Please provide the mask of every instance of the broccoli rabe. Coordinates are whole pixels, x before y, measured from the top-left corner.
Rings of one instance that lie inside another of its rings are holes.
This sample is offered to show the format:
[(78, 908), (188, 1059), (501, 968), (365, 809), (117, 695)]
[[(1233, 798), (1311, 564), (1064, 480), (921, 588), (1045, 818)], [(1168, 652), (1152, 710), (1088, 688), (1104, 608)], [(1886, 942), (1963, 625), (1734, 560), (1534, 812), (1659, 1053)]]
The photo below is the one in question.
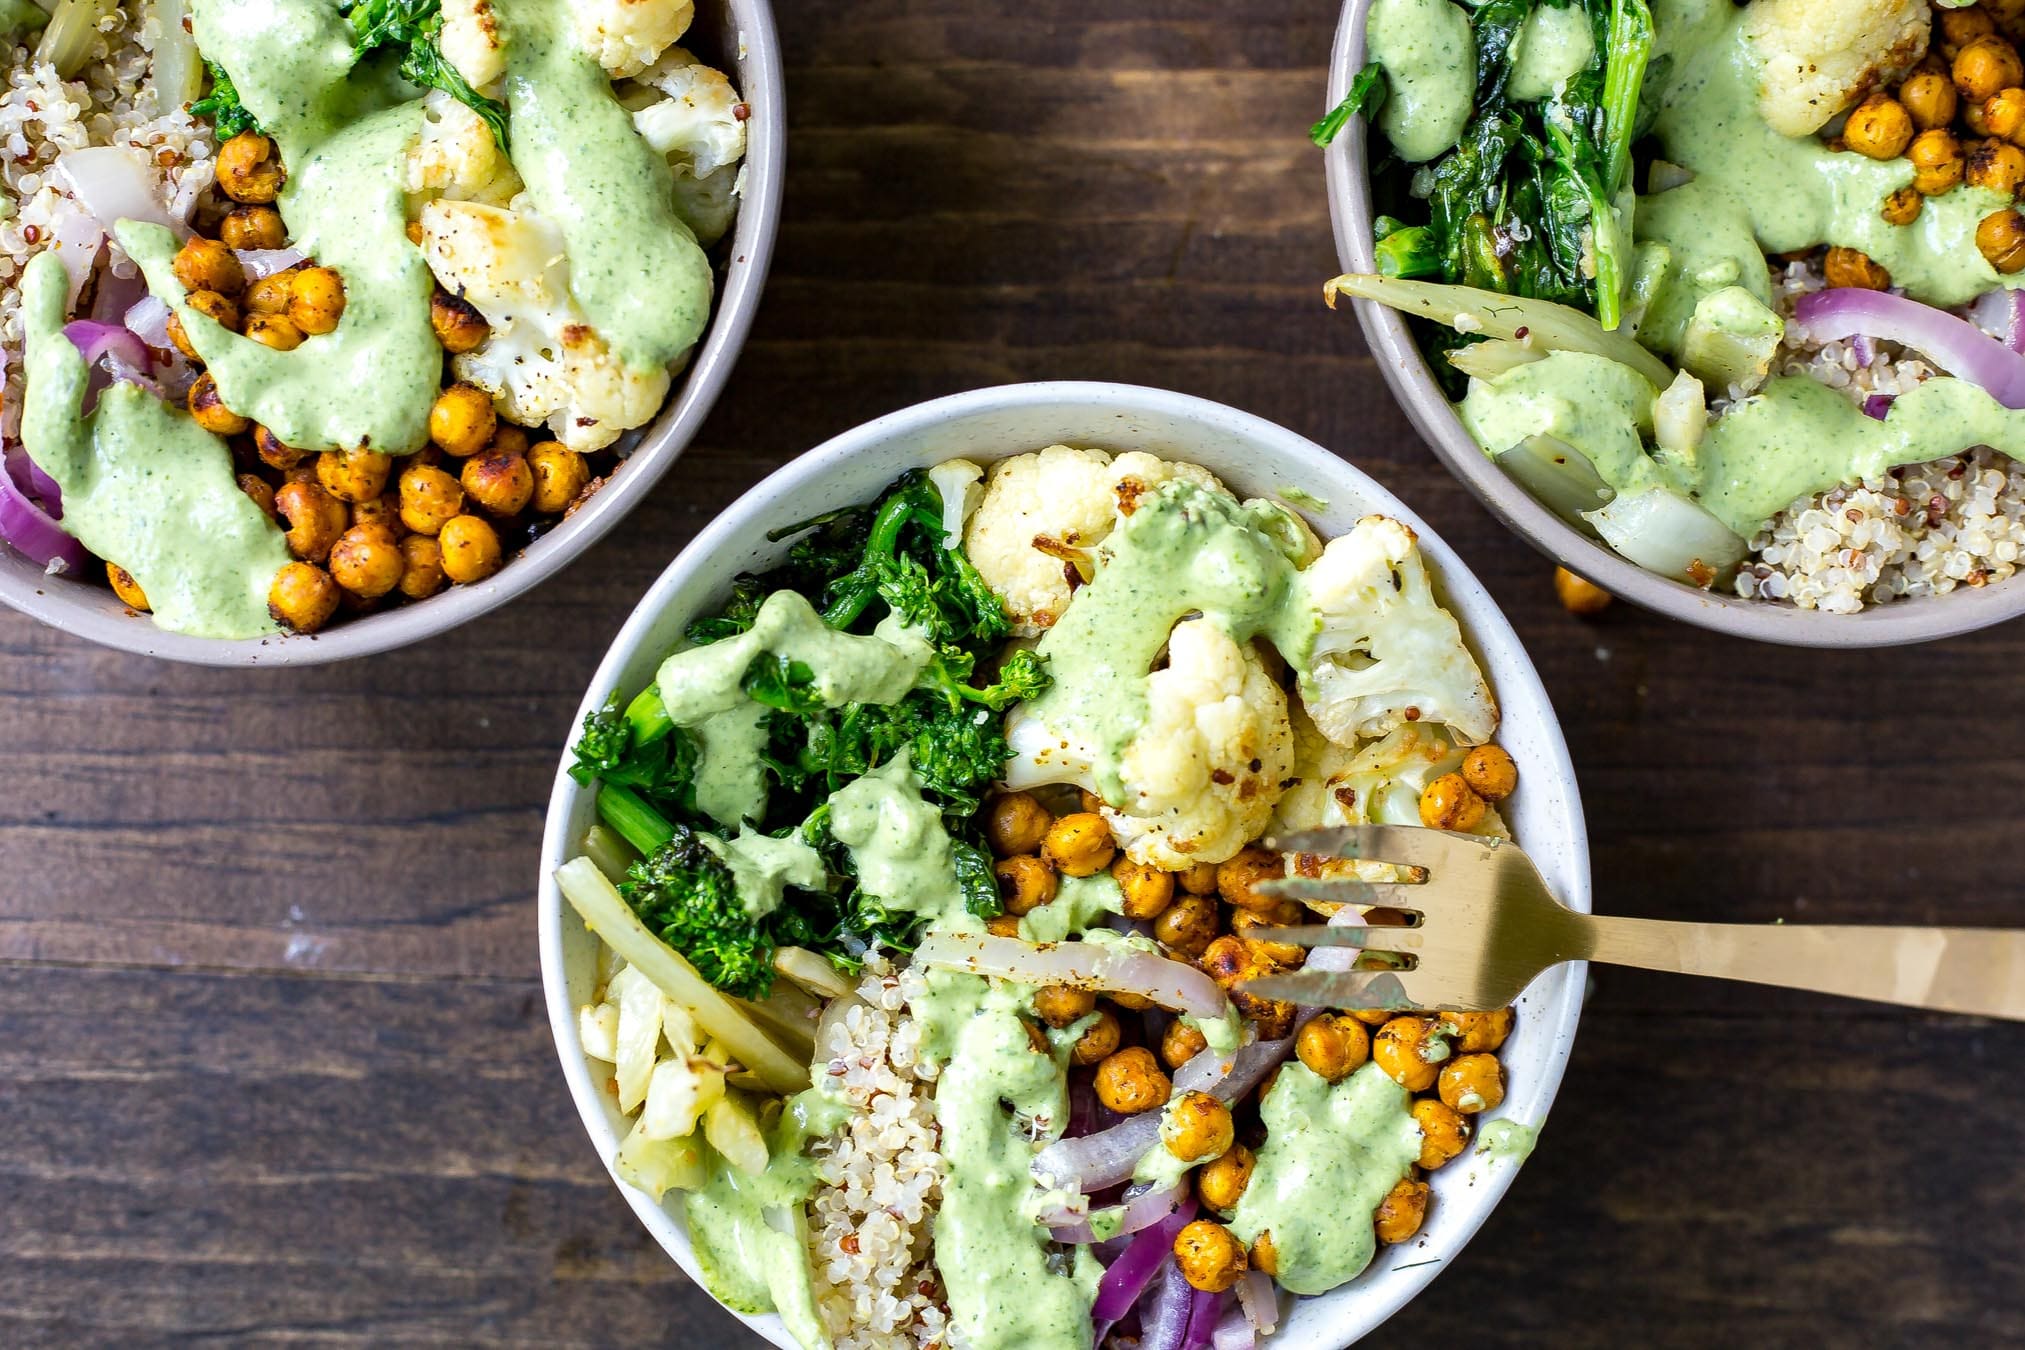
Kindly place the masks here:
[(731, 869), (695, 829), (665, 819), (642, 798), (627, 789), (608, 784), (600, 790), (598, 805), (603, 820), (645, 856), (631, 865), (618, 885), (621, 896), (655, 935), (686, 958), (708, 982), (731, 994), (763, 999), (772, 988), (774, 941), (765, 924), (752, 916), (738, 894)]
[(192, 116), (211, 119), (216, 138), (221, 142), (248, 131), (256, 132), (260, 130), (255, 118), (242, 104), (231, 76), (219, 65), (207, 59), (204, 63), (209, 73), (211, 87), (203, 97), (188, 106)]
[(400, 52), (399, 74), (419, 88), (441, 90), (471, 108), (487, 125), (502, 150), (508, 146), (507, 110), (501, 102), (479, 94), (441, 53), (439, 38), (443, 23), (440, 0), (352, 0), (344, 9), (354, 31), (355, 59), (362, 60), (385, 47)]

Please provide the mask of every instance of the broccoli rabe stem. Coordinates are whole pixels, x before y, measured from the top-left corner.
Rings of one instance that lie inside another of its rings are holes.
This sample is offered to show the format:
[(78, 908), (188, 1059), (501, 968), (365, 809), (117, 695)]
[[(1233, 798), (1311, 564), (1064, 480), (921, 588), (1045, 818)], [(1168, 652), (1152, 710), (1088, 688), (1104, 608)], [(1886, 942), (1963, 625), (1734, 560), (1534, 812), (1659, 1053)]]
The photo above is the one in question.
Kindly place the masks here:
[(604, 822), (643, 855), (651, 855), (674, 837), (676, 828), (640, 795), (625, 787), (606, 784), (600, 787), (597, 799), (598, 813)]
[[(863, 553), (865, 559), (890, 558), (897, 552), (902, 532), (911, 518), (940, 529), (941, 499), (935, 488), (925, 481), (895, 493), (882, 504), (873, 521)], [(828, 626), (842, 630), (858, 619), (877, 592), (876, 580), (851, 587), (822, 613)]]
[(659, 696), (657, 686), (650, 685), (628, 704), (624, 715), (631, 728), (633, 743), (635, 747), (651, 745), (666, 737), (674, 728), (674, 724)]

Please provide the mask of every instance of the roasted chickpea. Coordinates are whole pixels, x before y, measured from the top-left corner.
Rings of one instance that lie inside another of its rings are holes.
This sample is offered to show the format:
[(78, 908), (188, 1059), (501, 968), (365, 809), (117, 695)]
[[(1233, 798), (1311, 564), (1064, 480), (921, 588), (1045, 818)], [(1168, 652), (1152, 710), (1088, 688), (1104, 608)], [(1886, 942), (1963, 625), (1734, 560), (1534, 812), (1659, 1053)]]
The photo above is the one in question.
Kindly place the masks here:
[(220, 226), (220, 238), (225, 245), (234, 250), (277, 250), (287, 245), (285, 226), (277, 210), (269, 205), (241, 205), (233, 208), (223, 219)]
[(1145, 921), (1155, 919), (1169, 907), (1174, 897), (1174, 874), (1148, 865), (1137, 863), (1122, 855), (1111, 864), (1110, 872), (1120, 889), (1123, 899), (1123, 913), (1130, 918)]
[(565, 511), (582, 493), (591, 478), (588, 462), (583, 455), (553, 442), (544, 442), (530, 449), (527, 459), (534, 476), (533, 506), (536, 511), (547, 514)]
[(502, 548), (496, 530), (484, 519), (466, 514), (457, 516), (444, 525), (438, 536), (445, 574), (453, 583), (468, 584), (483, 580), (498, 571), (503, 562)]
[(238, 474), (237, 483), (241, 491), (271, 520), (276, 517), (275, 500), (276, 492), (274, 486), (256, 474)]
[(1213, 1210), (1227, 1212), (1235, 1208), (1248, 1185), (1255, 1167), (1255, 1157), (1250, 1149), (1241, 1144), (1234, 1143), (1225, 1153), (1207, 1163), (1199, 1170), (1196, 1180), (1198, 1194), (1203, 1205)]
[(1112, 991), (1107, 994), (1107, 999), (1121, 1009), (1132, 1011), (1148, 1011), (1154, 1007), (1152, 1000), (1144, 996), (1123, 991)]
[[(1359, 1009), (1349, 1011), (1348, 1015), (1368, 1027), (1381, 1027), (1395, 1015), (1390, 1009)], [(1367, 911), (1367, 922), (1369, 918), (1369, 911)]]
[(1231, 1001), (1254, 1031), (1258, 1040), (1278, 1040), (1291, 1034), (1298, 1009), (1293, 1003), (1263, 998), (1240, 989), (1232, 992)]
[(1079, 787), (1074, 789), (1074, 794), (1078, 803), (1078, 810), (1087, 813), (1100, 813), (1105, 804), (1104, 800), (1097, 794)]
[(1599, 614), (1610, 605), (1612, 598), (1608, 592), (1563, 567), (1556, 567), (1553, 580), (1555, 592), (1565, 610), (1572, 614), (1585, 617)]
[(325, 571), (307, 562), (295, 561), (287, 564), (278, 571), (270, 587), (268, 602), (269, 613), (277, 621), (300, 633), (312, 633), (321, 628), (336, 611), (340, 598), (340, 589)]
[(1965, 170), (1965, 179), (1970, 186), (2015, 196), (2021, 184), (2025, 184), (2025, 150), (2003, 141), (1992, 139), (1983, 142), (1970, 153)]
[(432, 465), (411, 463), (403, 470), (398, 482), (401, 518), (404, 525), (419, 534), (436, 536), (447, 522), (462, 511), (464, 495), (458, 480), (443, 470)]
[(1097, 1097), (1106, 1107), (1121, 1114), (1136, 1114), (1165, 1105), (1171, 1093), (1171, 1082), (1148, 1049), (1136, 1046), (1119, 1050), (1106, 1058), (1097, 1066), (1093, 1082)]
[(318, 484), (307, 482), (288, 482), (276, 492), (276, 509), (289, 525), (285, 538), (288, 548), (298, 558), (321, 564), (328, 558), (331, 548), (348, 526), (348, 513), (344, 504), (334, 498)]
[(1907, 155), (1915, 170), (1913, 186), (1926, 196), (1942, 195), (1960, 183), (1965, 168), (1960, 143), (1952, 133), (1943, 127), (1920, 132), (1908, 148)]
[(1909, 186), (1894, 191), (1885, 198), (1880, 211), (1882, 218), (1889, 224), (1900, 226), (1910, 225), (1919, 217), (1925, 198), (1914, 188)]
[(433, 536), (410, 534), (402, 538), (399, 545), (403, 559), (403, 569), (399, 584), (400, 593), (411, 599), (422, 599), (434, 594), (443, 587), (446, 579), (442, 568), (440, 547)]
[(1339, 1082), (1367, 1062), (1370, 1055), (1369, 1033), (1357, 1019), (1324, 1012), (1310, 1020), (1297, 1034), (1295, 1050), (1300, 1062), (1316, 1074), (1331, 1083)]
[(1042, 855), (1064, 874), (1074, 877), (1089, 877), (1108, 867), (1117, 850), (1108, 825), (1101, 815), (1090, 812), (1077, 812), (1057, 818), (1047, 830), (1042, 849)]
[(1889, 272), (1859, 250), (1842, 247), (1828, 249), (1823, 265), (1824, 276), (1830, 288), (1857, 288), (1873, 290), (1887, 290), (1891, 284)]
[(1198, 1219), (1186, 1225), (1176, 1236), (1173, 1249), (1178, 1268), (1191, 1286), (1205, 1292), (1222, 1293), (1233, 1287), (1250, 1267), (1244, 1247), (1226, 1227), (1212, 1220)]
[(243, 267), (230, 248), (216, 240), (193, 236), (176, 252), (171, 269), (187, 291), (210, 291), (234, 297), (245, 289), (246, 279)]
[(489, 324), (482, 314), (466, 300), (439, 289), (432, 295), (430, 310), (431, 326), (440, 344), (451, 354), (467, 353), (481, 345), (490, 335)]
[(1199, 956), (1218, 934), (1219, 916), (1216, 903), (1206, 897), (1189, 895), (1177, 901), (1153, 921), (1153, 934), (1157, 941), (1185, 955)]
[(490, 453), (526, 455), (530, 448), (530, 439), (524, 428), (502, 421), (497, 423), (493, 437), (488, 446)]
[(283, 443), (264, 425), (254, 424), (251, 429), (251, 435), (256, 455), (263, 464), (279, 472), (285, 472), (294, 468), (305, 460), (304, 452)]
[(352, 526), (343, 533), (331, 548), (328, 565), (331, 576), (341, 588), (362, 599), (376, 599), (394, 589), (404, 572), (404, 558), (393, 536), (382, 526)]
[(1844, 141), (1850, 150), (1878, 160), (1894, 159), (1903, 153), (1915, 133), (1914, 123), (1906, 108), (1896, 100), (1883, 93), (1874, 93), (1860, 103), (1849, 115), (1845, 124)]
[(244, 297), (244, 307), (249, 314), (285, 314), (293, 297), (294, 278), (302, 268), (297, 266), (270, 275), (253, 282), (247, 287)]
[(1480, 1053), (1457, 1056), (1440, 1069), (1436, 1088), (1443, 1103), (1461, 1114), (1470, 1115), (1497, 1108), (1504, 1100), (1504, 1082), (1502, 1065), (1493, 1054)]
[(1423, 1092), (1435, 1085), (1440, 1063), (1449, 1056), (1447, 1042), (1436, 1031), (1434, 1022), (1425, 1016), (1398, 1016), (1387, 1021), (1372, 1040), (1372, 1057), (1382, 1071), (1410, 1092)]
[(1995, 270), (2006, 275), (2025, 269), (2025, 218), (2016, 209), (2006, 208), (1987, 215), (1979, 223), (1975, 236), (1978, 249)]
[[(209, 290), (196, 290), (186, 296), (186, 303), (192, 308), (210, 317), (228, 330), (237, 331), (241, 322), (240, 308), (233, 299), (218, 292)], [(180, 315), (172, 312), (167, 320), (167, 331), (173, 345), (187, 358), (193, 361), (201, 361), (202, 357), (190, 341)]]
[(986, 921), (987, 932), (994, 937), (1020, 938), (1020, 920), (1018, 916), (1001, 914)]
[(1418, 1232), (1424, 1221), (1429, 1198), (1429, 1188), (1425, 1182), (1408, 1178), (1397, 1183), (1381, 1203), (1374, 1217), (1375, 1234), (1381, 1243), (1395, 1245), (1409, 1240)]
[(1162, 1144), (1171, 1155), (1186, 1163), (1199, 1163), (1220, 1156), (1230, 1149), (1234, 1142), (1234, 1125), (1230, 1108), (1211, 1093), (1192, 1091), (1183, 1094), (1168, 1107), (1161, 1120), (1160, 1133)]
[(1966, 42), (1952, 59), (1951, 76), (1961, 95), (1972, 102), (1980, 103), (1991, 98), (2004, 89), (2025, 83), (2025, 67), (2016, 48), (2009, 42), (1993, 33)]
[(1184, 891), (1191, 895), (1212, 896), (1218, 894), (1218, 865), (1209, 863), (1197, 863), (1178, 874), (1179, 884)]
[(1067, 985), (1051, 985), (1038, 990), (1034, 997), (1034, 1010), (1051, 1028), (1062, 1029), (1095, 1011), (1096, 997), (1092, 991)]
[(317, 479), (332, 496), (350, 504), (377, 499), (385, 489), (392, 462), (390, 456), (364, 449), (322, 452), (317, 459)]
[(371, 526), (385, 530), (396, 542), (408, 532), (400, 519), (397, 493), (392, 490), (384, 490), (379, 496), (352, 504), (350, 513), (352, 526)]
[(346, 292), (341, 278), (332, 268), (306, 267), (294, 275), (287, 313), (290, 319), (305, 335), (328, 334), (338, 327), (346, 306)]
[(441, 392), (431, 409), (428, 421), (431, 440), (447, 454), (460, 458), (468, 457), (485, 448), (493, 436), (497, 422), (491, 396), (469, 383), (457, 383)]
[(248, 420), (231, 411), (223, 402), (213, 376), (207, 371), (198, 376), (191, 387), (187, 399), (188, 410), (199, 426), (215, 435), (228, 436), (244, 432), (250, 424)]
[(1256, 889), (1261, 882), (1279, 879), (1285, 875), (1285, 865), (1280, 855), (1257, 846), (1250, 846), (1220, 865), (1217, 872), (1218, 890), (1223, 900), (1234, 907), (1262, 912), (1270, 910), (1281, 902), (1279, 898)]
[(1101, 1063), (1117, 1051), (1122, 1040), (1122, 1028), (1117, 1014), (1107, 1008), (1098, 1011), (1096, 1018), (1071, 1047), (1071, 1061), (1081, 1067)]
[(1465, 1117), (1438, 1100), (1420, 1097), (1412, 1103), (1411, 1114), (1421, 1130), (1422, 1140), (1417, 1163), (1424, 1170), (1436, 1170), (1461, 1153), (1467, 1145), (1471, 1129)]
[(218, 148), (216, 158), (219, 188), (229, 197), (239, 203), (264, 204), (275, 201), (284, 181), (284, 173), (273, 142), (266, 137), (254, 132), (243, 132), (228, 140)]
[(464, 462), (460, 475), (460, 482), (468, 500), (500, 518), (511, 518), (524, 510), (532, 496), (535, 480), (525, 457), (517, 454), (501, 454), (488, 451), (471, 457)]
[(1262, 968), (1284, 970), (1297, 968), (1305, 964), (1307, 954), (1305, 949), (1290, 944), (1272, 941), (1261, 936), (1260, 930), (1286, 926), (1299, 922), (1305, 913), (1295, 904), (1289, 912), (1266, 916), (1243, 910), (1232, 911), (1231, 926), (1233, 933), (1242, 939)]
[(1494, 744), (1484, 744), (1472, 748), (1465, 756), (1460, 771), (1466, 783), (1484, 800), (1493, 802), (1504, 800), (1515, 790), (1517, 782), (1516, 764), (1509, 752)]
[(1980, 38), (1994, 34), (1996, 25), (1990, 13), (1980, 8), (1970, 7), (1958, 9), (1943, 8), (1938, 10), (1935, 16), (1940, 31), (1938, 36), (1942, 54), (1950, 59), (1964, 47)]
[(1038, 853), (1052, 817), (1032, 794), (1025, 792), (1005, 792), (988, 802), (984, 827), (986, 840), (994, 852), (1003, 857)]
[(1509, 1035), (1515, 1022), (1514, 1010), (1510, 1007), (1489, 1012), (1444, 1012), (1440, 1018), (1454, 1030), (1454, 1044), (1457, 1051), (1464, 1053), (1494, 1052), (1502, 1046)]
[(1954, 119), (1957, 108), (1957, 94), (1951, 79), (1938, 72), (1927, 71), (1914, 73), (1906, 79), (1899, 90), (1898, 99), (1916, 127), (1921, 131), (1947, 127)]
[(1278, 1261), (1276, 1248), (1269, 1229), (1261, 1231), (1254, 1241), (1251, 1251), (1251, 1260), (1254, 1267), (1270, 1276), (1278, 1277)]
[(1160, 1058), (1171, 1069), (1177, 1069), (1208, 1047), (1206, 1037), (1198, 1027), (1177, 1018), (1167, 1024), (1163, 1032), (1160, 1047)]
[(1983, 107), (1983, 117), (1988, 134), (2016, 143), (2025, 132), (2025, 88), (2015, 87), (2002, 90), (1986, 101)]
[(1226, 992), (1239, 983), (1265, 973), (1268, 969), (1251, 945), (1235, 935), (1225, 935), (1216, 938), (1207, 945), (1196, 963)]
[(291, 351), (300, 346), (303, 340), (303, 333), (285, 314), (255, 314), (247, 317), (244, 327), (244, 336), (271, 349), (284, 352)]
[(1055, 869), (1040, 857), (1029, 854), (998, 860), (993, 867), (1004, 912), (1014, 916), (1022, 916), (1052, 901), (1057, 893), (1058, 879)]
[(1485, 813), (1485, 802), (1459, 773), (1452, 772), (1439, 776), (1427, 784), (1420, 795), (1419, 812), (1422, 823), (1430, 828), (1466, 832), (1473, 830), (1482, 823)]
[(148, 612), (150, 607), (143, 589), (128, 571), (117, 564), (108, 562), (106, 568), (108, 581), (115, 595), (130, 609), (141, 612)]

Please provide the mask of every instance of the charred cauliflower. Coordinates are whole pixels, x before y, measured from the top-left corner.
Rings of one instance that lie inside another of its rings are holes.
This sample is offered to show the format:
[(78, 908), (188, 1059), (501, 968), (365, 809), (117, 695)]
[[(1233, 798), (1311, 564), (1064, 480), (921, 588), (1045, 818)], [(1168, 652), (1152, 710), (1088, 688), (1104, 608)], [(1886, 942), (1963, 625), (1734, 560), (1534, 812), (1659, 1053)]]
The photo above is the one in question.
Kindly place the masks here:
[(1932, 17), (1927, 0), (1757, 0), (1751, 7), (1747, 31), (1762, 61), (1759, 108), (1765, 123), (1789, 138), (1810, 135), (1874, 87), (1891, 82), (1911, 68), (1926, 53)]

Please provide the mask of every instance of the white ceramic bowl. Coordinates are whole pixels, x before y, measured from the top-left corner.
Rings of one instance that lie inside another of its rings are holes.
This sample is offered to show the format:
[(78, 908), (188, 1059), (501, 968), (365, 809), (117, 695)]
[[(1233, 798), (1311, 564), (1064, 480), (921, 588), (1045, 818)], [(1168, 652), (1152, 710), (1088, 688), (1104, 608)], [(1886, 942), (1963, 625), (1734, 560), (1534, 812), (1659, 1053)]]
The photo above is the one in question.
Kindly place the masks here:
[[(1830, 648), (1855, 648), (1910, 644), (1977, 630), (2025, 613), (2025, 584), (2012, 582), (1871, 606), (1855, 615), (1840, 615), (1704, 591), (1641, 568), (1563, 521), (1490, 460), (1464, 427), (1433, 376), (1402, 315), (1368, 300), (1354, 304), (1373, 357), (1418, 430), (1447, 468), (1500, 520), (1548, 557), (1643, 608), (1709, 629), (1778, 644)], [(1341, 267), (1350, 273), (1375, 271), (1369, 163), (1370, 138), (1362, 118), (1353, 118), (1327, 150), (1325, 160), (1333, 224)], [(1365, 61), (1364, 22), (1372, 0), (1346, 0), (1335, 40), (1328, 91), (1329, 107), (1340, 102)]]
[(732, 232), (713, 252), (721, 259), (712, 321), (657, 418), (645, 428), (621, 471), (587, 503), (483, 582), (449, 589), (431, 598), (336, 624), (319, 634), (223, 640), (167, 632), (127, 610), (99, 580), (56, 577), (0, 544), (0, 603), (79, 637), (124, 651), (207, 666), (287, 666), (320, 664), (391, 650), (439, 634), (501, 606), (566, 567), (636, 507), (689, 444), (723, 389), (757, 312), (778, 228), (784, 166), (785, 101), (779, 49), (770, 0), (697, 0), (696, 21), (684, 43), (728, 73), (749, 107), (745, 186)]
[[(1241, 493), (1264, 496), (1297, 487), (1329, 503), (1305, 512), (1325, 538), (1344, 532), (1368, 512), (1399, 517), (1419, 531), (1425, 555), (1496, 691), (1504, 713), (1499, 739), (1520, 764), (1522, 786), (1507, 817), (1564, 902), (1582, 911), (1590, 908), (1588, 849), (1579, 794), (1561, 731), (1535, 670), (1509, 624), (1453, 552), (1385, 489), (1320, 446), (1259, 418), (1207, 401), (1145, 388), (1099, 383), (1041, 383), (979, 390), (908, 408), (845, 433), (771, 475), (717, 518), (672, 563), (640, 602), (598, 670), (572, 728), (615, 689), (628, 696), (645, 686), (692, 618), (723, 600), (736, 573), (767, 565), (789, 546), (765, 542), (766, 532), (836, 506), (871, 499), (899, 473), (958, 455), (985, 462), (1060, 442), (1114, 450), (1141, 449), (1205, 465)], [(1272, 1345), (1283, 1350), (1332, 1350), (1354, 1342), (1407, 1302), (1456, 1254), (1503, 1194), (1516, 1168), (1471, 1154), (1435, 1174), (1429, 1221), (1416, 1241), (1384, 1251), (1362, 1277), (1324, 1297), (1302, 1301)], [(622, 1131), (615, 1100), (582, 1053), (575, 1010), (593, 987), (596, 944), (559, 894), (552, 873), (574, 855), (594, 817), (594, 795), (558, 771), (542, 849), (539, 910), (541, 961), (551, 1024), (570, 1091), (599, 1156), (610, 1166)], [(1499, 1115), (1536, 1125), (1545, 1119), (1573, 1043), (1584, 983), (1583, 967), (1571, 964), (1538, 980), (1521, 999), (1517, 1028), (1504, 1053), (1511, 1088)], [(622, 1184), (626, 1199), (656, 1239), (693, 1279), (698, 1269), (679, 1213)], [(754, 1331), (777, 1346), (793, 1347), (776, 1317), (744, 1318)]]

